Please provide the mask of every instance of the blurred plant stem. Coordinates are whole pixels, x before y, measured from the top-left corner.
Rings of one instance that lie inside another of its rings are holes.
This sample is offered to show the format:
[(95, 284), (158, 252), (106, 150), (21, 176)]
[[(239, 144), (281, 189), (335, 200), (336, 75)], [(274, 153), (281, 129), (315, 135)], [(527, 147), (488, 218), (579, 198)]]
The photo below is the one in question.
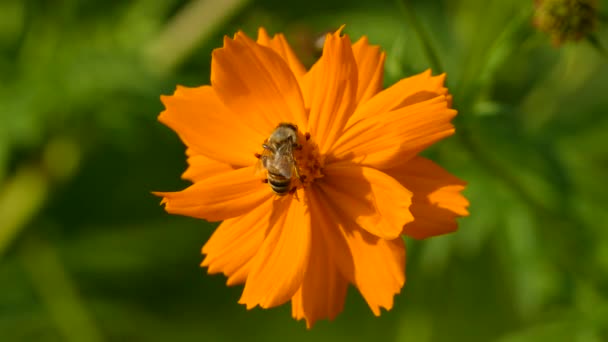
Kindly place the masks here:
[(20, 167), (12, 178), (8, 180), (0, 194), (0, 258), (4, 250), (8, 247), (24, 226), (28, 224), (31, 217), (35, 215), (42, 206), (49, 192), (49, 186), (46, 174), (39, 168), (29, 165)]
[(439, 56), (434, 48), (429, 35), (418, 19), (409, 1), (410, 0), (397, 0), (397, 5), (406, 18), (411, 27), (415, 32), (421, 42), (424, 52), (430, 63), (434, 73), (443, 73), (444, 70), (440, 61)]
[[(570, 238), (569, 229), (575, 227), (579, 229), (583, 228), (583, 222), (571, 212), (564, 212), (548, 207), (533, 196), (532, 190), (524, 185), (501, 160), (485, 147), (483, 141), (478, 140), (477, 130), (485, 129), (478, 124), (477, 117), (473, 115), (473, 109), (480, 96), (490, 91), (496, 74), (508, 58), (512, 57), (519, 47), (530, 40), (529, 24), (532, 16), (531, 8), (525, 7), (518, 15), (514, 15), (487, 51), (483, 63), (469, 67), (463, 80), (473, 79), (470, 83), (460, 85), (463, 89), (458, 92), (459, 96), (455, 96), (456, 106), (460, 113), (457, 118), (458, 133), (456, 134), (462, 145), (475, 161), (489, 173), (495, 176), (502, 182), (525, 203), (536, 212), (539, 219), (547, 224), (540, 224), (541, 229), (549, 229), (548, 234), (555, 237), (556, 250), (578, 250), (586, 252), (584, 256), (578, 256), (578, 259), (563, 257), (556, 261), (563, 269), (578, 275), (593, 279), (593, 270), (588, 267), (580, 265), (577, 260), (585, 259), (593, 255), (593, 247), (588, 245), (588, 240), (584, 237), (576, 241)], [(442, 71), (439, 56), (429, 36), (420, 24), (407, 0), (397, 1), (421, 42), (429, 63), (438, 71)]]
[(202, 41), (212, 33), (215, 28), (225, 21), (239, 9), (245, 5), (249, 0), (225, 0), (221, 1), (211, 0), (195, 0), (188, 4), (168, 22), (164, 30), (159, 34), (157, 38), (149, 43), (145, 51), (145, 56), (150, 66), (160, 74), (166, 74), (172, 70), (184, 59), (191, 53), (198, 43)]
[(494, 158), (482, 148), (483, 143), (478, 141), (472, 131), (475, 131), (468, 125), (462, 125), (459, 130), (460, 141), (463, 145), (476, 161), (482, 165), (492, 174), (499, 176), (509, 189), (515, 193), (534, 210), (544, 216), (547, 216), (551, 214), (551, 210), (547, 208), (536, 200), (520, 182), (514, 175), (506, 171), (504, 167)]
[(60, 182), (70, 178), (74, 173), (77, 167), (81, 152), (75, 142), (62, 138), (57, 138), (50, 141), (43, 150), (43, 155), (39, 163), (27, 163), (20, 166), (12, 177), (6, 181), (0, 193), (0, 259), (20, 231), (24, 229), (43, 206), (49, 194), (50, 189), (54, 182)]
[(587, 39), (591, 45), (595, 48), (600, 55), (605, 58), (608, 58), (608, 52), (604, 46), (602, 45), (600, 41), (596, 35), (590, 35), (586, 37), (588, 38)]
[(104, 341), (92, 318), (89, 314), (73, 282), (65, 269), (55, 248), (49, 243), (39, 239), (29, 238), (20, 245), (19, 256), (35, 290), (46, 307), (65, 341), (71, 341), (75, 342), (86, 341), (94, 342)]
[[(481, 148), (475, 140), (469, 124), (474, 122), (474, 118), (471, 114), (477, 94), (484, 92), (491, 85), (491, 81), (499, 68), (514, 52), (519, 43), (515, 43), (517, 34), (523, 27), (529, 23), (532, 13), (530, 8), (526, 8), (518, 15), (513, 17), (488, 50), (484, 63), (473, 68), (474, 75), (479, 75), (476, 82), (468, 85), (462, 85), (465, 89), (461, 93), (461, 99), (456, 98), (460, 104), (458, 108), (460, 113), (459, 117), (461, 123), (458, 136), (466, 149), (474, 156), (477, 161), (493, 174), (497, 175), (527, 202), (533, 208), (546, 214), (551, 212), (541, 204), (536, 201), (534, 197), (529, 194), (527, 189), (512, 175), (497, 164), (494, 159)], [(398, 3), (418, 36), (429, 62), (437, 71), (442, 72), (440, 57), (429, 36), (418, 20), (408, 0), (398, 0)]]
[[(465, 82), (461, 85), (462, 89), (458, 91), (460, 96), (454, 96), (459, 99), (464, 108), (473, 108), (475, 101), (487, 93), (491, 89), (496, 73), (502, 66), (518, 49), (529, 41), (530, 35), (533, 35), (533, 31), (530, 31), (530, 23), (532, 19), (533, 11), (531, 7), (524, 7), (520, 12), (513, 16), (487, 50), (483, 63), (470, 65), (466, 69), (466, 74), (462, 77)], [(460, 117), (466, 120), (470, 115)], [(466, 80), (473, 80), (467, 83)], [(521, 31), (525, 31), (524, 35)]]

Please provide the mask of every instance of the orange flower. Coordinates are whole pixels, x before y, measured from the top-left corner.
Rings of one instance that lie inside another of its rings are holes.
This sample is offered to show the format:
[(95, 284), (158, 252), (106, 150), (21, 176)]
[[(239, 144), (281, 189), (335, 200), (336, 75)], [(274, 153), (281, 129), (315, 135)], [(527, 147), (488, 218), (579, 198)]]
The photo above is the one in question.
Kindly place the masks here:
[[(451, 232), (457, 229), (455, 217), (467, 215), (467, 201), (460, 193), (464, 183), (418, 153), (433, 143), (452, 134), (454, 129), (450, 121), (457, 113), (450, 106), (450, 95), (443, 85), (445, 76), (431, 76), (430, 71), (402, 80), (382, 91), (384, 54), (364, 37), (354, 44), (340, 30), (326, 36), (322, 58), (307, 72), (281, 34), (271, 37), (261, 28), (256, 43), (240, 31), (233, 39), (226, 37), (222, 48), (214, 50), (212, 56), (211, 85), (194, 88), (178, 87), (173, 95), (160, 97), (166, 108), (158, 119), (177, 132), (187, 146), (188, 168), (182, 177), (195, 183), (181, 192), (158, 193), (168, 212), (213, 221), (224, 220), (202, 250), (209, 273), (223, 273), (228, 277), (227, 285), (245, 284), (240, 302), (250, 309), (258, 305), (266, 309), (291, 301), (293, 318), (306, 320), (309, 329), (317, 319), (333, 319), (342, 310), (348, 285), (353, 284), (360, 292), (375, 315), (380, 315), (380, 308), (392, 309), (394, 295), (399, 293), (405, 281), (405, 248), (402, 233), (418, 239)], [(277, 131), (280, 124), (288, 138), (280, 140)]]

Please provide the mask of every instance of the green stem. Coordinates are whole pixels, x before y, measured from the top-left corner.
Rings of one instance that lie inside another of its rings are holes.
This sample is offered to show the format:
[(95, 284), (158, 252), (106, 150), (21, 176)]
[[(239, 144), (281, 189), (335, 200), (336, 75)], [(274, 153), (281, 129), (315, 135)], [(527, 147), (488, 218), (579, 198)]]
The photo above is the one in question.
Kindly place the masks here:
[(602, 57), (607, 58), (608, 58), (608, 52), (604, 47), (599, 40), (596, 35), (591, 35), (587, 36), (587, 39), (590, 43), (598, 52)]
[(54, 138), (49, 141), (43, 150), (43, 156), (40, 162), (20, 166), (15, 173), (0, 189), (0, 257), (20, 232), (25, 228), (46, 202), (52, 185), (70, 178), (75, 173), (82, 152), (76, 142), (63, 138)]
[(19, 255), (25, 270), (30, 277), (32, 286), (48, 310), (58, 329), (65, 340), (74, 342), (87, 341), (93, 342), (104, 341), (102, 337), (79, 295), (75, 285), (63, 265), (57, 252), (51, 244), (42, 240), (29, 239), (22, 244)]
[(491, 174), (502, 180), (505, 185), (514, 192), (531, 208), (544, 216), (551, 216), (551, 210), (546, 207), (535, 199), (528, 191), (518, 180), (515, 176), (505, 170), (505, 168), (495, 159), (490, 156), (474, 138), (472, 130), (466, 125), (460, 125), (457, 136), (462, 144), (475, 160)]
[(22, 229), (29, 223), (30, 218), (37, 213), (44, 203), (49, 191), (49, 184), (48, 177), (38, 168), (30, 166), (22, 166), (16, 173), (4, 186), (3, 190), (0, 194), (0, 257)]
[(415, 32), (422, 44), (425, 54), (429, 61), (433, 70), (437, 73), (442, 73), (444, 70), (437, 53), (432, 44), (430, 36), (416, 16), (415, 12), (408, 0), (397, 0), (397, 5), (403, 13), (411, 27)]
[(161, 74), (165, 74), (174, 69), (197, 45), (211, 34), (218, 26), (246, 4), (250, 0), (196, 0), (189, 3), (169, 21), (164, 29), (158, 36), (158, 37), (149, 43), (145, 51), (145, 57), (152, 68)]
[[(461, 87), (460, 96), (455, 96), (456, 99), (460, 99), (461, 107), (471, 109), (475, 101), (480, 95), (485, 94), (492, 85), (492, 82), (496, 73), (509, 57), (521, 46), (528, 41), (528, 38), (521, 40), (516, 39), (517, 34), (523, 29), (527, 29), (532, 15), (532, 11), (530, 7), (525, 7), (516, 15), (514, 15), (490, 46), (484, 56), (483, 62), (468, 68), (466, 73), (462, 78), (465, 82)], [(476, 80), (470, 82), (465, 81), (469, 79)]]

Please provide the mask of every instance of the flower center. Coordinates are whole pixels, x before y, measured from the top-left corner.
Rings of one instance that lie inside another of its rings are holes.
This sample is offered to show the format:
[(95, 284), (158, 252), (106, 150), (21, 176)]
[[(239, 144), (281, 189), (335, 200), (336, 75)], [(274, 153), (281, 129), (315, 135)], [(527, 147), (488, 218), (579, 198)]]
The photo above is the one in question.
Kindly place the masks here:
[(323, 177), (322, 170), (324, 162), (323, 156), (319, 153), (319, 149), (316, 143), (311, 138), (310, 133), (302, 134), (298, 133), (298, 143), (297, 147), (294, 151), (294, 155), (295, 163), (299, 173), (299, 179), (296, 179), (293, 183), (299, 187), (308, 187), (315, 179)]
[(277, 195), (282, 196), (288, 194), (293, 194), (297, 189), (309, 186), (315, 179), (323, 177), (322, 171), (324, 160), (323, 156), (320, 155), (318, 147), (311, 138), (309, 133), (303, 134), (298, 130), (297, 126), (289, 123), (281, 123), (275, 129), (269, 137), (262, 143), (263, 150), (261, 154), (255, 154), (259, 161), (258, 166), (266, 171), (266, 177), (263, 182), (268, 183), (272, 191)]

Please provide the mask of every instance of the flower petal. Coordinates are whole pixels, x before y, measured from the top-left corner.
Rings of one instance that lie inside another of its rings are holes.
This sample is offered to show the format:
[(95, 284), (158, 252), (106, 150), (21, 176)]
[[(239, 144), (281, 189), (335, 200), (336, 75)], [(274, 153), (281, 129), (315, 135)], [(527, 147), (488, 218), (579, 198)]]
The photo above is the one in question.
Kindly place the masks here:
[(306, 72), (307, 71), (291, 48), (283, 34), (276, 34), (271, 39), (270, 37), (264, 28), (259, 28), (257, 43), (263, 46), (270, 48), (280, 56), (282, 57), (298, 80), (303, 77)]
[(201, 181), (207, 178), (218, 175), (225, 172), (233, 171), (235, 168), (227, 164), (215, 160), (200, 154), (195, 154), (188, 157), (187, 161), (189, 166), (182, 175), (182, 179), (189, 180), (193, 182)]
[(461, 193), (467, 184), (431, 161), (422, 157), (415, 157), (407, 162), (384, 171), (392, 176), (407, 188), (412, 191), (414, 195), (410, 209), (415, 219), (404, 227), (403, 233), (414, 238), (420, 239), (452, 232), (457, 229), (456, 217), (468, 215), (467, 207), (469, 202)]
[(234, 112), (240, 114), (239, 119), (259, 133), (268, 136), (279, 123), (288, 122), (306, 127), (307, 123), (302, 97), (298, 83), (294, 75), (284, 60), (271, 49), (258, 44), (240, 32), (235, 35), (235, 40), (225, 37), (224, 42), (224, 47), (214, 50), (212, 56), (211, 84), (224, 104)]
[(364, 36), (352, 46), (353, 54), (357, 64), (358, 74), (357, 103), (362, 104), (371, 98), (382, 89), (383, 84), (385, 53), (380, 51), (379, 46), (370, 45), (366, 36)]
[(339, 270), (334, 257), (336, 250), (347, 248), (346, 244), (333, 243), (332, 235), (339, 234), (337, 224), (324, 211), (316, 199), (317, 195), (310, 193), (316, 191), (310, 188), (309, 206), (311, 214), (311, 252), (310, 259), (302, 285), (291, 300), (293, 317), (298, 320), (305, 319), (309, 330), (319, 318), (333, 320), (343, 309), (348, 285), (348, 281)]
[(265, 238), (272, 209), (273, 203), (273, 199), (268, 199), (258, 207), (250, 212), (238, 217), (226, 220), (218, 227), (202, 249), (202, 253), (206, 255), (201, 265), (208, 268), (208, 273), (212, 274), (217, 273), (223, 273), (228, 277), (227, 284), (232, 285), (244, 283), (251, 269), (251, 261), (262, 245)]
[(173, 96), (161, 96), (162, 101), (166, 108), (159, 116), (159, 121), (171, 128), (175, 131), (189, 148), (212, 159), (228, 164), (238, 166), (247, 166), (255, 163), (254, 153), (258, 152), (261, 148), (261, 142), (268, 136), (259, 134), (246, 126), (239, 120), (239, 116), (235, 115), (226, 108), (217, 97), (213, 89), (209, 85), (195, 88), (188, 88), (179, 86)]
[[(431, 99), (413, 104), (388, 112), (378, 114), (359, 121), (348, 128), (336, 144), (331, 156), (336, 160), (347, 160), (381, 169), (390, 167), (408, 160), (433, 143), (452, 134), (455, 130), (450, 122), (457, 112), (449, 108), (445, 95), (438, 95)], [(371, 103), (373, 99), (366, 103)]]
[(337, 200), (319, 191), (316, 196), (317, 203), (322, 207), (324, 212), (340, 225), (332, 230), (326, 230), (326, 239), (330, 240), (335, 246), (332, 250), (335, 254), (335, 258), (342, 274), (357, 287), (375, 315), (380, 315), (380, 308), (382, 307), (388, 310), (392, 309), (394, 295), (399, 293), (405, 282), (405, 245), (401, 237), (391, 240), (387, 240), (374, 236), (359, 228), (355, 222), (348, 216), (342, 214)]
[(348, 122), (348, 127), (361, 120), (394, 110), (409, 105), (431, 99), (439, 95), (445, 95), (451, 99), (448, 93), (448, 89), (444, 87), (445, 75), (432, 76), (430, 69), (421, 73), (401, 80), (390, 87), (378, 93), (366, 103), (361, 103)]
[(310, 216), (307, 208), (302, 201), (295, 200), (292, 195), (275, 200), (274, 214), (277, 222), (272, 222), (268, 229), (267, 236), (261, 248), (252, 261), (251, 269), (239, 303), (245, 304), (249, 310), (259, 304), (263, 309), (283, 304), (292, 298), (301, 285), (308, 265), (311, 241)]
[(334, 320), (343, 309), (348, 287), (348, 282), (334, 264), (325, 265), (328, 261), (327, 259), (323, 260), (320, 256), (314, 256), (317, 250), (313, 254), (313, 259), (309, 265), (309, 270), (301, 287), (291, 299), (292, 309), (292, 316), (297, 320), (305, 319), (307, 328), (311, 329), (316, 321), (322, 319)]
[(353, 55), (351, 43), (348, 36), (340, 36), (341, 29), (333, 34), (327, 34), (322, 56), (319, 60), (304, 77), (301, 84), (306, 105), (310, 106), (309, 123), (309, 131), (319, 145), (321, 153), (325, 153), (337, 139), (356, 107), (357, 85), (357, 65)]
[(391, 177), (380, 171), (350, 163), (328, 164), (324, 170), (324, 177), (319, 184), (319, 189), (330, 198), (334, 199), (343, 215), (354, 218), (357, 224), (370, 233), (383, 238), (394, 239), (400, 235), (404, 224), (411, 222), (413, 218), (409, 210), (411, 203), (412, 193)]
[(157, 192), (156, 195), (164, 197), (161, 203), (165, 204), (165, 210), (170, 213), (205, 219), (209, 221), (217, 221), (240, 216), (254, 209), (273, 195), (268, 186), (254, 175), (254, 167), (246, 167), (223, 173), (202, 180), (179, 192)]
[(394, 295), (399, 293), (405, 282), (405, 245), (402, 239), (387, 240), (376, 237), (360, 229), (348, 226), (344, 227), (346, 238), (355, 267), (355, 277), (354, 282), (375, 315), (379, 317), (381, 306), (389, 311), (392, 307)]

